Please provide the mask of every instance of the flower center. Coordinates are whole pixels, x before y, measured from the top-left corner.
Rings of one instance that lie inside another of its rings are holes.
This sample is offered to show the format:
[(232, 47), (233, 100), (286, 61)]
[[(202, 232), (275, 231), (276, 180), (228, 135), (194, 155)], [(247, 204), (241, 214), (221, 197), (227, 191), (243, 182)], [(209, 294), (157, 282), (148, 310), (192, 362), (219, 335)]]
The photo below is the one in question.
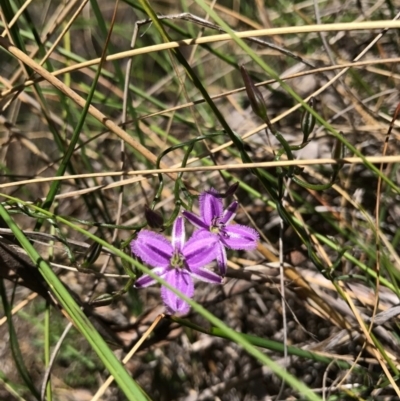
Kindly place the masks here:
[(182, 254), (175, 250), (170, 260), (170, 263), (171, 267), (175, 268), (179, 268), (181, 269), (185, 267), (185, 258)]
[(210, 229), (209, 227), (210, 232), (217, 234), (222, 234), (221, 231), (225, 228), (225, 224), (221, 223), (221, 218), (219, 217), (214, 217), (211, 222)]

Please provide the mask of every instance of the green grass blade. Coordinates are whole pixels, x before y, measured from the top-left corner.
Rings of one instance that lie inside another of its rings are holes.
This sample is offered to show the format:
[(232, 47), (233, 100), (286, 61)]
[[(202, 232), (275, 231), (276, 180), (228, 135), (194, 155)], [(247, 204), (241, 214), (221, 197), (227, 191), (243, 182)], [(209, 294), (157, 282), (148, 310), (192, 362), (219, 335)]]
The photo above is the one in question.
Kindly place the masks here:
[(17, 334), (14, 327), (12, 318), (11, 309), (12, 309), (8, 301), (3, 279), (0, 279), (0, 295), (2, 299), (3, 306), (5, 314), (7, 318), (7, 322), (9, 330), (11, 351), (12, 351), (13, 358), (18, 371), (21, 377), (33, 396), (38, 400), (40, 400), (40, 394), (36, 388), (25, 365), (23, 356), (20, 349), (17, 337)]

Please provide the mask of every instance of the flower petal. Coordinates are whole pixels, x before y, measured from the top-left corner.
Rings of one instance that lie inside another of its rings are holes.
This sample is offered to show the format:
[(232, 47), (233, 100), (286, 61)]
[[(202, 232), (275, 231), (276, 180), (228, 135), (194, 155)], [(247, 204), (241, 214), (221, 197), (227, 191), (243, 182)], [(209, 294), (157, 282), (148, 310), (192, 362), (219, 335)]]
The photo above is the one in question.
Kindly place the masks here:
[(239, 204), (237, 201), (233, 201), (223, 213), (223, 216), (221, 220), (221, 223), (225, 224), (229, 224), (234, 217), (235, 217)]
[(207, 229), (208, 231), (209, 226), (199, 217), (193, 213), (185, 210), (185, 211), (182, 212), (182, 215), (192, 224), (196, 227), (201, 228)]
[(147, 264), (154, 267), (163, 267), (165, 268), (169, 266), (170, 261), (173, 251), (172, 245), (165, 237), (160, 234), (145, 230), (141, 230), (136, 239), (131, 242), (131, 249), (133, 253)]
[(225, 246), (232, 249), (241, 250), (251, 250), (256, 248), (259, 236), (257, 231), (247, 226), (241, 225), (230, 225), (222, 229), (220, 233), (220, 239)]
[(220, 243), (219, 241), (217, 248), (217, 252), (216, 256), (217, 264), (219, 271), (222, 277), (226, 276), (227, 266), (227, 257), (225, 248), (221, 241)]
[[(178, 269), (172, 269), (167, 272), (163, 278), (172, 286), (183, 293), (185, 295), (190, 298), (192, 298), (194, 291), (194, 286), (193, 281), (190, 275), (186, 270)], [(168, 314), (185, 314), (189, 312), (190, 308), (189, 304), (181, 299), (174, 293), (165, 287), (162, 287), (161, 291), (161, 295), (164, 303), (166, 307)]]
[(172, 245), (174, 249), (180, 252), (185, 242), (185, 230), (183, 217), (178, 217), (175, 221), (173, 225), (172, 234)]
[(187, 241), (182, 250), (182, 253), (185, 258), (187, 264), (190, 271), (194, 269), (202, 267), (209, 263), (216, 258), (216, 248), (219, 239), (217, 235), (203, 230), (198, 230), (202, 232), (194, 234), (188, 241)]
[(216, 234), (212, 233), (208, 229), (199, 228), (201, 229), (195, 230), (190, 239), (190, 240), (194, 240), (196, 237), (205, 238), (203, 237), (212, 234), (210, 235), (214, 235)]
[(200, 196), (199, 200), (201, 217), (203, 221), (207, 226), (211, 225), (213, 219), (221, 217), (223, 213), (223, 208), (222, 199), (217, 197), (212, 193), (217, 194), (217, 192), (212, 188), (209, 192), (203, 192)]
[(222, 284), (222, 277), (219, 275), (205, 268), (192, 268), (191, 271), (191, 275), (197, 279), (201, 280), (201, 281), (213, 284)]
[[(134, 287), (137, 288), (144, 288), (152, 285), (157, 283), (157, 281), (148, 275), (144, 274), (139, 278), (135, 281)], [(167, 270), (163, 267), (153, 268), (152, 271), (153, 273), (163, 278), (164, 275), (166, 271)]]

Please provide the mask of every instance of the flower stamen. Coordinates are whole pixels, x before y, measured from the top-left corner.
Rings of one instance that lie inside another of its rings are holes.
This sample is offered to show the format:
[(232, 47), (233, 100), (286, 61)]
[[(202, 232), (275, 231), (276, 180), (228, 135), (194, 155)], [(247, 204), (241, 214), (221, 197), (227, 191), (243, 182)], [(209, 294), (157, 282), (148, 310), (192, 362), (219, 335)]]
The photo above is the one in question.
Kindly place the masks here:
[(185, 267), (185, 257), (180, 253), (176, 251), (175, 251), (172, 256), (170, 262), (171, 267), (173, 268), (177, 268), (181, 269)]

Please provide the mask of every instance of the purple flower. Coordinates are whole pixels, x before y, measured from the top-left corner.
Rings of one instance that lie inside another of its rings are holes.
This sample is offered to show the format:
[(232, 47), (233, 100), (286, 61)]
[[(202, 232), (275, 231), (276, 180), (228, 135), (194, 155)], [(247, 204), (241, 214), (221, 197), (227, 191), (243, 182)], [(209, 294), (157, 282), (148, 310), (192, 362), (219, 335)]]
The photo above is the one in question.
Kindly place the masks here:
[(240, 250), (252, 250), (256, 248), (259, 236), (255, 230), (249, 227), (242, 225), (233, 225), (229, 224), (235, 216), (239, 203), (235, 201), (229, 205), (227, 209), (223, 210), (222, 200), (213, 188), (209, 191), (203, 192), (200, 196), (200, 217), (189, 211), (184, 211), (183, 216), (189, 220), (193, 225), (199, 228), (194, 234), (193, 237), (203, 236), (210, 232), (214, 234), (218, 239), (217, 255), (216, 257), (219, 269), (222, 276), (226, 275), (227, 265), (227, 258), (225, 248)]
[[(206, 265), (216, 258), (217, 240), (214, 236), (207, 233), (200, 235), (192, 236), (185, 244), (185, 234), (184, 221), (182, 217), (178, 217), (174, 223), (172, 233), (172, 240), (170, 243), (163, 235), (146, 230), (140, 231), (136, 239), (131, 242), (131, 248), (133, 253), (147, 264), (154, 267), (153, 272), (191, 299), (194, 293), (194, 288), (193, 277), (209, 283), (217, 284), (221, 284), (222, 278), (215, 273), (205, 268)], [(162, 287), (161, 292), (163, 301), (169, 314), (186, 314), (190, 308), (189, 304), (180, 298), (174, 293), (165, 287)], [(143, 275), (135, 283), (135, 288), (142, 288), (155, 284), (157, 281), (148, 275)]]

